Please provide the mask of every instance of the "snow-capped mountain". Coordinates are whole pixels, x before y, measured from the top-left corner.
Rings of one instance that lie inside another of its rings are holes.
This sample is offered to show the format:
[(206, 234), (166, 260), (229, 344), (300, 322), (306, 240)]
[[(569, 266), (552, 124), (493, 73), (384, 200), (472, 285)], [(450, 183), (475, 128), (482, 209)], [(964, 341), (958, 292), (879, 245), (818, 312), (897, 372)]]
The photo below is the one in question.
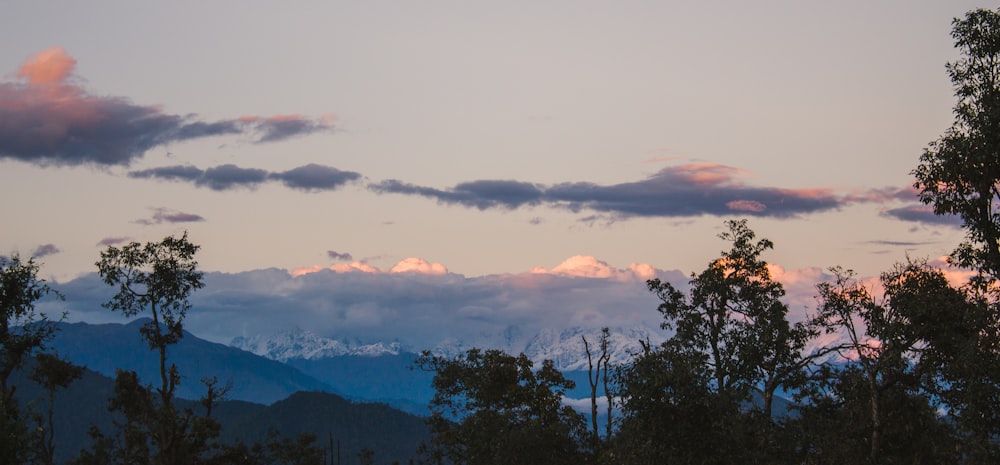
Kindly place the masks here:
[(257, 335), (249, 337), (236, 337), (230, 342), (230, 346), (244, 350), (270, 359), (285, 362), (291, 359), (304, 359), (309, 360), (342, 356), (359, 356), (374, 357), (384, 355), (398, 355), (403, 351), (399, 342), (367, 344), (351, 343), (319, 336), (311, 332), (299, 328), (291, 331), (270, 335)]
[[(588, 365), (586, 348), (583, 338), (587, 340), (592, 358), (595, 362), (601, 354), (600, 343), (601, 329), (570, 328), (563, 330), (543, 330), (532, 339), (522, 351), (537, 364), (546, 359), (553, 361), (556, 368), (566, 371), (588, 370)], [(644, 327), (635, 327), (631, 328), (616, 328), (609, 330), (608, 349), (611, 364), (623, 364), (632, 359), (633, 355), (641, 351), (640, 341), (647, 341), (654, 346), (661, 344), (665, 339), (661, 332)]]
[[(430, 350), (436, 355), (452, 357), (474, 347), (485, 349), (500, 349), (514, 354), (524, 352), (537, 366), (545, 359), (553, 360), (559, 370), (587, 370), (588, 362), (583, 337), (587, 339), (594, 359), (600, 356), (601, 329), (572, 328), (563, 330), (544, 330), (527, 338), (518, 327), (509, 327), (497, 334), (482, 334), (466, 339), (452, 337), (441, 341)], [(277, 334), (234, 338), (230, 345), (271, 359), (284, 362), (294, 359), (314, 360), (333, 357), (398, 355), (406, 350), (399, 342), (366, 344), (354, 343), (323, 337), (302, 329)], [(660, 331), (644, 327), (610, 329), (608, 347), (612, 363), (624, 363), (641, 350), (640, 339), (657, 346), (665, 339)]]

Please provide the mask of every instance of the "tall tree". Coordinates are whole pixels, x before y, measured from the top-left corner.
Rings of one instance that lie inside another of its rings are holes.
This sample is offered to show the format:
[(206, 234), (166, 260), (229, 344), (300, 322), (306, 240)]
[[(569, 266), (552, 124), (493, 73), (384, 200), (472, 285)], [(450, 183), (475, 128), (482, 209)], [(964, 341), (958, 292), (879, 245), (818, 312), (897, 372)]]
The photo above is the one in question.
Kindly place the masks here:
[(609, 328), (603, 327), (598, 342), (600, 351), (595, 364), (594, 355), (591, 350), (590, 344), (585, 335), (581, 336), (588, 362), (588, 380), (591, 396), (591, 404), (592, 448), (595, 453), (599, 452), (602, 442), (598, 422), (598, 405), (597, 401), (598, 389), (603, 378), (603, 387), (607, 401), (607, 434), (604, 440), (610, 440), (611, 436), (612, 410), (611, 395), (608, 391), (608, 375), (610, 359), (609, 346)]
[[(788, 307), (782, 300), (785, 294), (782, 284), (773, 279), (763, 253), (774, 247), (768, 239), (758, 239), (745, 220), (726, 221), (727, 230), (719, 236), (731, 245), (703, 271), (692, 275), (687, 293), (660, 279), (648, 280), (647, 285), (661, 300), (658, 310), (663, 316), (662, 328), (675, 333), (657, 350), (648, 350), (630, 367), (622, 371), (621, 383), (623, 412), (620, 444), (655, 440), (645, 434), (656, 426), (656, 420), (645, 420), (648, 411), (659, 411), (661, 416), (680, 418), (701, 415), (712, 419), (694, 430), (674, 427), (657, 435), (679, 443), (662, 447), (660, 453), (636, 461), (651, 460), (698, 463), (699, 456), (723, 463), (751, 460), (766, 463), (776, 463), (786, 455), (780, 451), (780, 422), (773, 418), (774, 396), (782, 389), (794, 389), (805, 381), (801, 372), (820, 355), (804, 353), (807, 342), (818, 332), (806, 323), (791, 324), (787, 319)], [(650, 372), (658, 369), (671, 371), (651, 376)], [(691, 370), (700, 374), (695, 376), (682, 372)]]
[(719, 236), (733, 245), (699, 274), (691, 276), (689, 296), (668, 283), (655, 279), (648, 281), (648, 286), (662, 301), (658, 309), (664, 317), (663, 328), (676, 332), (666, 343), (678, 352), (697, 352), (705, 355), (706, 371), (714, 379), (714, 387), (719, 394), (737, 404), (747, 401), (753, 389), (761, 389), (763, 396), (762, 411), (767, 418), (771, 418), (774, 393), (795, 380), (797, 374), (815, 355), (803, 356), (801, 352), (815, 331), (803, 324), (791, 325), (787, 319), (788, 306), (782, 302), (785, 292), (781, 283), (773, 280), (766, 262), (760, 257), (765, 251), (773, 248), (773, 243), (766, 239), (755, 240), (755, 234), (747, 225), (746, 219), (726, 221), (729, 230)]
[[(140, 382), (134, 372), (118, 372), (112, 405), (127, 417), (123, 429), (125, 456), (150, 454), (154, 464), (175, 465), (194, 462), (207, 446), (206, 440), (218, 434), (218, 425), (207, 418), (196, 418), (190, 410), (180, 412), (174, 404), (174, 393), (181, 378), (176, 365), (167, 363), (167, 349), (183, 337), (183, 321), (190, 307), (189, 296), (195, 290), (203, 287), (203, 273), (198, 270), (194, 256), (200, 247), (189, 241), (185, 232), (180, 238), (169, 236), (160, 241), (143, 244), (133, 242), (121, 248), (109, 246), (96, 264), (100, 275), (105, 283), (117, 289), (116, 293), (104, 306), (130, 317), (149, 312), (152, 319), (139, 329), (150, 348), (159, 352), (160, 384), (154, 393)], [(145, 442), (151, 441), (151, 449)]]
[(110, 246), (101, 253), (101, 259), (96, 263), (100, 277), (110, 286), (117, 288), (117, 293), (102, 306), (122, 313), (126, 317), (138, 316), (148, 310), (152, 320), (143, 325), (140, 332), (151, 348), (158, 351), (161, 383), (158, 392), (165, 404), (170, 404), (178, 379), (175, 365), (167, 366), (167, 348), (181, 339), (183, 335), (183, 319), (190, 308), (189, 295), (195, 290), (203, 287), (203, 273), (198, 270), (194, 256), (200, 247), (188, 241), (186, 232), (179, 238), (169, 236), (158, 242), (150, 242), (143, 245), (134, 241), (121, 248)]
[(956, 249), (953, 258), (959, 265), (975, 269), (992, 278), (1000, 277), (1000, 213), (996, 209), (1000, 201), (1000, 97), (1000, 12), (978, 8), (966, 14), (964, 19), (956, 18), (953, 22), (952, 36), (963, 57), (947, 65), (946, 69), (954, 86), (957, 102), (954, 108), (955, 121), (942, 137), (930, 144), (921, 157), (919, 166), (913, 172), (922, 202), (933, 205), (935, 213), (960, 215), (968, 239)]
[[(965, 335), (946, 344), (938, 337), (936, 353), (948, 388), (942, 395), (959, 414), (960, 424), (965, 432), (980, 439), (978, 449), (1000, 456), (996, 438), (1000, 436), (1000, 387), (995, 381), (1000, 375), (1000, 221), (1000, 65), (1000, 11), (977, 9), (953, 20), (952, 36), (962, 56), (945, 67), (952, 81), (957, 101), (954, 110), (955, 120), (950, 128), (924, 151), (918, 166), (913, 172), (922, 202), (932, 205), (936, 214), (953, 214), (961, 217), (967, 238), (952, 254), (953, 263), (977, 272), (971, 283), (979, 303), (962, 318), (951, 320), (945, 325)], [(961, 322), (965, 327), (956, 329), (956, 322)], [(956, 333), (948, 330), (944, 335)]]
[(45, 314), (36, 311), (35, 303), (44, 296), (55, 293), (38, 275), (39, 268), (33, 259), (23, 260), (16, 254), (11, 257), (0, 257), (0, 463), (22, 463), (28, 450), (25, 425), (14, 396), (16, 387), (9, 384), (10, 377), (14, 371), (21, 368), (33, 353), (43, 349), (55, 330)]

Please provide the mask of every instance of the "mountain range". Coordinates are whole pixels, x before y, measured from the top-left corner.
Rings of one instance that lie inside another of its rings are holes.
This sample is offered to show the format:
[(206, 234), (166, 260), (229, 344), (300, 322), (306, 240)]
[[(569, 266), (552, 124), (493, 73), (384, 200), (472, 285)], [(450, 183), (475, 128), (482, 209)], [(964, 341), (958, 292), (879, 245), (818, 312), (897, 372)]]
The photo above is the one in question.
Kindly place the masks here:
[[(298, 391), (317, 391), (336, 392), (331, 387), (283, 363), (265, 358), (228, 346), (203, 340), (186, 331), (179, 343), (168, 348), (168, 360), (178, 366), (183, 380), (176, 393), (181, 398), (198, 399), (204, 394), (200, 379), (215, 376), (222, 384), (231, 383), (230, 399), (269, 404), (285, 398)], [(158, 356), (141, 337), (139, 329), (148, 319), (138, 319), (127, 324), (56, 323), (56, 335), (49, 347), (72, 362), (108, 377), (114, 378), (117, 369), (128, 369), (136, 371), (142, 381), (151, 382), (159, 379)]]
[[(513, 354), (525, 353), (537, 366), (545, 359), (552, 360), (557, 368), (564, 371), (587, 370), (588, 362), (583, 337), (590, 343), (592, 355), (596, 358), (600, 351), (598, 342), (601, 336), (601, 330), (576, 327), (560, 330), (546, 329), (524, 338), (520, 329), (516, 327), (509, 327), (499, 334), (483, 334), (470, 338), (462, 339), (453, 337), (441, 341), (433, 347), (417, 348), (406, 346), (397, 341), (368, 343), (322, 337), (307, 330), (299, 329), (274, 334), (234, 338), (229, 345), (269, 359), (286, 363), (293, 360), (315, 360), (343, 357), (366, 357), (397, 356), (407, 353), (419, 353), (425, 348), (435, 355), (451, 357), (472, 348), (489, 349), (500, 349)], [(665, 340), (661, 331), (639, 326), (626, 328), (613, 328), (609, 330), (608, 348), (611, 362), (615, 364), (627, 363), (633, 355), (641, 350), (640, 340), (657, 345)]]
[[(226, 402), (217, 409), (224, 426), (224, 439), (249, 441), (263, 436), (271, 427), (289, 436), (306, 431), (335, 434), (351, 452), (367, 447), (404, 462), (428, 435), (421, 416), (428, 415), (427, 405), (433, 395), (432, 373), (417, 368), (418, 351), (396, 341), (367, 343), (322, 337), (306, 330), (298, 329), (290, 332), (233, 339), (230, 346), (206, 341), (186, 332), (179, 343), (168, 348), (169, 362), (176, 363), (183, 378), (177, 396), (186, 399), (200, 399), (204, 389), (199, 380), (213, 376), (231, 388)], [(110, 427), (112, 421), (106, 405), (117, 369), (135, 370), (145, 383), (155, 383), (159, 376), (157, 355), (140, 336), (139, 328), (148, 320), (141, 319), (125, 324), (57, 323), (56, 334), (49, 347), (71, 362), (87, 367), (87, 375), (58, 397), (57, 412), (73, 412), (60, 419), (62, 454), (77, 451), (88, 443), (85, 433), (91, 423)], [(601, 330), (577, 328), (544, 331), (527, 336), (514, 326), (498, 334), (486, 334), (463, 340), (455, 338), (439, 342), (430, 353), (450, 357), (473, 347), (502, 349), (510, 353), (524, 353), (537, 364), (548, 358), (578, 387), (567, 393), (567, 404), (589, 410), (588, 358), (583, 340), (588, 340), (593, 358), (599, 357)], [(640, 340), (655, 346), (664, 340), (659, 331), (642, 327), (610, 329), (607, 350), (613, 364), (628, 363), (641, 348)], [(785, 402), (779, 399), (776, 410), (783, 410)], [(21, 391), (28, 397), (31, 388)]]
[[(402, 412), (384, 404), (355, 402), (327, 392), (300, 391), (270, 405), (236, 400), (224, 400), (213, 409), (213, 416), (222, 426), (221, 442), (232, 443), (238, 440), (248, 444), (265, 439), (272, 430), (286, 437), (294, 437), (301, 433), (312, 433), (318, 436), (317, 446), (326, 448), (329, 441), (335, 441), (345, 464), (359, 463), (357, 457), (363, 448), (377, 452), (375, 457), (379, 463), (405, 463), (417, 456), (420, 446), (429, 439), (429, 432), (422, 417)], [(56, 394), (54, 407), (55, 457), (57, 463), (65, 463), (93, 444), (87, 432), (93, 425), (106, 433), (114, 431), (115, 416), (106, 408), (114, 389), (114, 380), (87, 368), (81, 378)], [(17, 387), (17, 397), (25, 411), (40, 412), (47, 408), (46, 392), (19, 372), (11, 380)], [(177, 406), (200, 412), (202, 408), (196, 401), (180, 399)]]
[[(231, 347), (248, 351), (275, 361), (280, 361), (328, 385), (334, 391), (355, 399), (383, 402), (414, 414), (427, 415), (427, 405), (434, 393), (431, 384), (433, 373), (421, 371), (416, 365), (419, 350), (404, 346), (397, 341), (365, 344), (355, 341), (324, 338), (302, 328), (267, 336), (239, 337), (232, 340)], [(510, 327), (498, 334), (485, 334), (469, 339), (452, 338), (441, 342), (429, 351), (435, 355), (450, 357), (474, 347), (485, 349), (501, 349), (513, 354), (524, 353), (538, 366), (548, 358), (568, 377), (576, 382), (576, 388), (567, 393), (569, 404), (574, 399), (589, 399), (590, 393), (587, 382), (588, 360), (583, 338), (587, 339), (594, 361), (600, 356), (601, 330), (577, 328), (561, 330), (545, 330), (526, 338), (518, 328)], [(660, 333), (644, 327), (616, 328), (609, 331), (608, 351), (612, 364), (628, 363), (634, 354), (641, 350), (640, 339), (655, 345), (664, 341)]]
[[(250, 442), (265, 438), (269, 430), (275, 430), (288, 437), (307, 432), (319, 434), (324, 446), (329, 435), (340, 444), (345, 463), (354, 463), (357, 454), (363, 447), (375, 451), (378, 461), (406, 463), (429, 436), (422, 417), (401, 411), (382, 403), (364, 402), (356, 396), (342, 397), (330, 386), (289, 365), (228, 346), (206, 341), (186, 332), (181, 341), (168, 349), (168, 361), (177, 365), (183, 378), (176, 394), (182, 399), (199, 399), (203, 393), (202, 378), (215, 376), (224, 384), (231, 384), (228, 396), (213, 412), (224, 428), (221, 440)], [(113, 416), (107, 409), (117, 369), (135, 370), (143, 382), (154, 383), (159, 379), (158, 356), (140, 336), (139, 329), (147, 320), (141, 319), (125, 324), (56, 323), (56, 334), (49, 344), (49, 348), (73, 363), (86, 367), (83, 377), (55, 396), (57, 461), (64, 462), (91, 444), (87, 432), (92, 424), (107, 432), (113, 429)], [(36, 411), (46, 405), (43, 390), (20, 373), (12, 380), (18, 387), (17, 395), (23, 406)], [(183, 405), (200, 408), (196, 402), (181, 400)], [(368, 378), (369, 383), (378, 383), (377, 379)]]

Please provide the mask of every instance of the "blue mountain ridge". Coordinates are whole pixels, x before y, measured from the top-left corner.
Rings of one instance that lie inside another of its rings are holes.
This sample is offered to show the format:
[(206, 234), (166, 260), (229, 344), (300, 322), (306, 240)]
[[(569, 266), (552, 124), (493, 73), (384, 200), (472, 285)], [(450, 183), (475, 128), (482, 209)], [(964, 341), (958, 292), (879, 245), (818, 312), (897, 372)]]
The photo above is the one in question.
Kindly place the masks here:
[[(320, 391), (335, 394), (354, 401), (383, 403), (408, 413), (424, 416), (429, 415), (428, 404), (434, 394), (432, 384), (433, 374), (416, 367), (417, 354), (405, 351), (377, 356), (343, 355), (308, 359), (293, 358), (280, 362), (234, 347), (206, 341), (186, 331), (182, 340), (168, 350), (168, 362), (177, 364), (184, 379), (178, 391), (179, 398), (198, 399), (205, 393), (200, 378), (215, 376), (223, 383), (233, 383), (228, 399), (264, 404), (270, 404), (287, 398), (298, 391)], [(72, 362), (113, 378), (117, 368), (135, 370), (144, 382), (155, 384), (159, 381), (158, 356), (140, 336), (139, 329), (149, 319), (138, 319), (127, 324), (57, 323), (57, 335), (50, 346)], [(563, 370), (564, 376), (576, 382), (576, 387), (565, 394), (576, 407), (589, 412), (590, 389), (587, 370)], [(776, 415), (786, 414), (792, 404), (786, 400), (777, 397), (775, 407)], [(603, 389), (598, 388), (598, 396), (604, 399)]]
[[(185, 331), (181, 341), (167, 350), (168, 362), (176, 364), (183, 379), (176, 394), (181, 398), (198, 399), (205, 393), (201, 378), (216, 376), (221, 384), (232, 383), (228, 398), (270, 405), (299, 391), (321, 391), (340, 394), (326, 384), (297, 370), (293, 367), (224, 345), (203, 340)], [(159, 360), (157, 351), (151, 351), (138, 330), (149, 319), (138, 319), (126, 324), (56, 323), (56, 335), (49, 345), (65, 359), (114, 379), (116, 369), (134, 370), (144, 382), (159, 385)]]

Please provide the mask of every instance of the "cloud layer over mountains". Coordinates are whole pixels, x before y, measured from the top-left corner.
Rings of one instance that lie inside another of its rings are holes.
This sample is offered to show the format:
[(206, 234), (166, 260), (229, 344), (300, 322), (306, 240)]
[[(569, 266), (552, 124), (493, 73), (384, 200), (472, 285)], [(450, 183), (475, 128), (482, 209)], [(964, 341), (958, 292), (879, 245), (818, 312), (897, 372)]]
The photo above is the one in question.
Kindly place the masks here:
[[(469, 277), (447, 272), (444, 265), (416, 258), (405, 259), (388, 271), (356, 262), (347, 266), (290, 271), (271, 269), (232, 273), (206, 273), (206, 288), (196, 291), (185, 327), (198, 336), (225, 343), (238, 336), (269, 335), (301, 327), (322, 336), (370, 343), (397, 341), (414, 350), (429, 349), (446, 340), (459, 340), (469, 344), (517, 336), (530, 337), (543, 330), (568, 328), (633, 327), (659, 328), (660, 318), (656, 297), (647, 290), (645, 280), (656, 276), (683, 288), (689, 277), (679, 271), (659, 270), (642, 263), (619, 269), (592, 257), (577, 255), (552, 268), (536, 268), (524, 273)], [(100, 307), (112, 292), (93, 273), (56, 286), (66, 297), (66, 302), (48, 301), (42, 307), (52, 315), (68, 309), (70, 320), (94, 322), (124, 321), (120, 316)], [(775, 277), (787, 282), (793, 318), (801, 318), (812, 300), (815, 282), (829, 277), (818, 270), (789, 271), (773, 266)]]

